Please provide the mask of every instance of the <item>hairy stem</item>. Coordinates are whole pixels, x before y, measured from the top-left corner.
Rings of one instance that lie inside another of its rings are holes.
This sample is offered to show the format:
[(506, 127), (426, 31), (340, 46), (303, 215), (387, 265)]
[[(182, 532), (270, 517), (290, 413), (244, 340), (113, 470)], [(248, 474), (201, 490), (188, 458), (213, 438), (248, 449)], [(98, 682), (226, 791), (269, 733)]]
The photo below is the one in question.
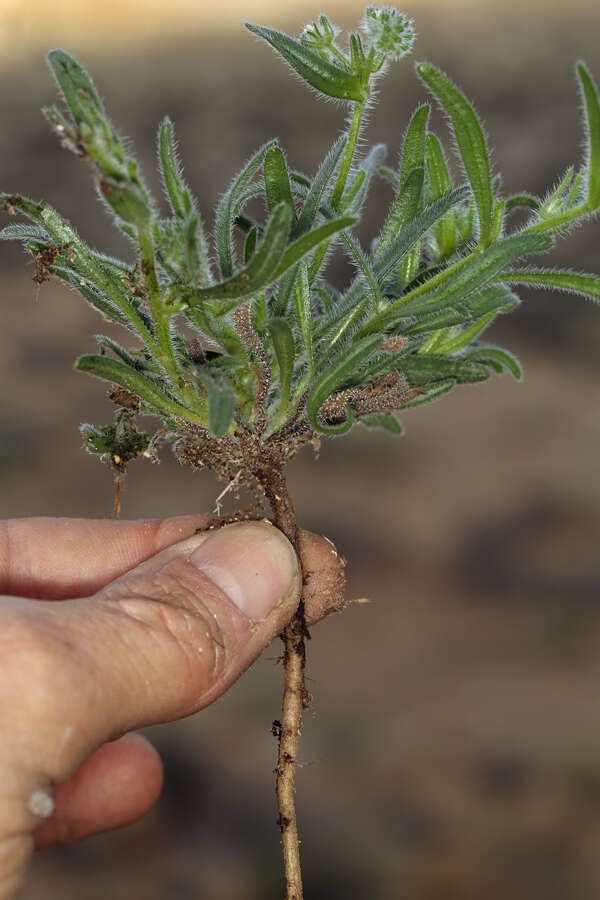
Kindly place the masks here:
[[(279, 738), (278, 759), (276, 770), (276, 785), (286, 887), (285, 900), (302, 900), (303, 895), (298, 832), (295, 805), (295, 772), (298, 743), (302, 722), (302, 714), (309, 697), (305, 687), (304, 673), (305, 661), (305, 638), (310, 636), (306, 627), (303, 601), (301, 598), (297, 611), (281, 636), (284, 643), (284, 687), (281, 723), (277, 723), (273, 730)], [(281, 470), (271, 470), (265, 481), (265, 487), (272, 509), (275, 523), (289, 539), (298, 554), (303, 575), (304, 569), (299, 549), (298, 529), (295, 511), (288, 489), (285, 477)]]
[(366, 103), (365, 101), (355, 104), (352, 118), (345, 149), (340, 168), (334, 189), (331, 202), (334, 211), (338, 211), (354, 156), (359, 135)]

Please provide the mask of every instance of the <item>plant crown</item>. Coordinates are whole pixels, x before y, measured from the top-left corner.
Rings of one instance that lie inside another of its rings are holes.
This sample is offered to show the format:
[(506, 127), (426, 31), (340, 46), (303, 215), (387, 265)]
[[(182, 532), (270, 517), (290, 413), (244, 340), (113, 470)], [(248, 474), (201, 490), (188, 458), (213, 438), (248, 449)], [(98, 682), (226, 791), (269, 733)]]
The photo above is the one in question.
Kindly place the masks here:
[[(66, 147), (94, 166), (99, 195), (118, 227), (135, 245), (133, 265), (92, 249), (54, 208), (16, 194), (0, 194), (0, 209), (25, 216), (32, 224), (10, 224), (0, 238), (20, 240), (35, 259), (38, 284), (53, 276), (76, 291), (108, 321), (117, 323), (136, 337), (135, 346), (126, 348), (107, 336), (98, 336), (99, 353), (80, 356), (75, 367), (110, 382), (118, 413), (113, 426), (82, 426), (87, 449), (100, 455), (120, 477), (130, 459), (142, 454), (153, 456), (158, 436), (171, 438), (180, 461), (210, 467), (229, 480), (253, 469), (252, 459), (276, 448), (281, 465), (306, 441), (347, 432), (355, 421), (400, 433), (396, 412), (433, 400), (460, 384), (482, 381), (506, 369), (519, 379), (520, 365), (510, 353), (481, 339), (495, 316), (514, 310), (520, 300), (509, 286), (521, 284), (555, 288), (600, 299), (600, 278), (571, 271), (521, 266), (522, 258), (548, 251), (560, 235), (594, 215), (600, 206), (600, 105), (598, 91), (584, 62), (577, 63), (587, 153), (581, 168), (570, 167), (547, 196), (503, 196), (500, 176), (493, 171), (481, 122), (468, 99), (441, 71), (425, 61), (416, 65), (417, 74), (447, 116), (465, 183), (454, 186), (439, 138), (429, 129), (430, 104), (419, 105), (406, 128), (399, 167), (384, 167), (385, 147), (379, 144), (361, 154), (358, 139), (374, 83), (388, 62), (410, 52), (415, 37), (412, 22), (395, 9), (370, 6), (345, 50), (338, 45), (339, 30), (323, 15), (297, 38), (251, 23), (245, 27), (268, 43), (318, 93), (345, 103), (350, 112), (347, 130), (335, 141), (312, 179), (292, 168), (276, 138), (263, 145), (245, 164), (218, 202), (211, 239), (178, 162), (173, 123), (165, 117), (157, 136), (160, 172), (170, 210), (165, 217), (149, 192), (133, 155), (114, 129), (90, 77), (73, 57), (58, 48), (47, 57), (66, 104), (66, 113), (53, 106), (42, 111)], [(393, 195), (389, 212), (367, 251), (354, 236), (374, 176), (388, 179)], [(341, 292), (327, 282), (324, 272), (333, 247), (343, 249), (356, 269), (353, 281)], [(152, 440), (133, 425), (136, 413), (157, 415), (164, 423)], [(246, 211), (249, 200), (258, 197), (264, 201), (265, 219), (255, 219)], [(511, 213), (522, 206), (528, 214), (527, 224), (510, 229)]]

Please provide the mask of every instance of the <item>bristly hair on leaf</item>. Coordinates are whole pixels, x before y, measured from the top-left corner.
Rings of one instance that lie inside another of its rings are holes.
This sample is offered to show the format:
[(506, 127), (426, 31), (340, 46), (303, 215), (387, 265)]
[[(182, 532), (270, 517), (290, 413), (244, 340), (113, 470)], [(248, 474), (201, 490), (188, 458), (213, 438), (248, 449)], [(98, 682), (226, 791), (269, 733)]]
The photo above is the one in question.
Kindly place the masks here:
[[(30, 221), (6, 226), (0, 234), (2, 240), (19, 240), (35, 260), (37, 284), (54, 277), (76, 291), (104, 317), (122, 326), (137, 341), (132, 348), (100, 335), (100, 353), (83, 353), (75, 367), (108, 382), (127, 405), (118, 407), (118, 426), (86, 430), (86, 447), (109, 461), (108, 444), (127, 438), (131, 451), (116, 453), (124, 466), (145, 444), (131, 429), (136, 414), (154, 414), (161, 423), (148, 455), (153, 459), (159, 438), (170, 439), (178, 459), (247, 485), (260, 484), (259, 471), (266, 458), (281, 467), (306, 443), (347, 432), (355, 423), (401, 433), (398, 413), (505, 370), (520, 378), (520, 365), (507, 350), (482, 342), (482, 333), (521, 302), (508, 285), (535, 285), (600, 299), (600, 279), (594, 275), (538, 266), (527, 258), (551, 250), (556, 237), (600, 210), (600, 102), (596, 82), (583, 62), (577, 62), (585, 147), (583, 166), (569, 168), (542, 200), (526, 192), (504, 197), (500, 175), (493, 173), (483, 123), (463, 91), (431, 63), (416, 63), (416, 74), (446, 113), (465, 183), (452, 182), (442, 141), (430, 130), (429, 103), (421, 102), (407, 125), (397, 168), (383, 168), (386, 148), (378, 143), (362, 156), (360, 146), (365, 113), (374, 98), (374, 84), (389, 63), (411, 52), (415, 38), (413, 21), (393, 7), (368, 6), (358, 29), (342, 44), (339, 29), (323, 14), (297, 37), (247, 22), (248, 30), (268, 43), (313, 90), (347, 104), (348, 122), (312, 178), (295, 171), (292, 151), (270, 139), (247, 160), (219, 200), (211, 235), (184, 177), (171, 120), (166, 116), (157, 132), (157, 158), (168, 210), (161, 212), (144, 181), (131, 147), (120, 138), (88, 73), (67, 51), (53, 50), (47, 57), (64, 99), (65, 113), (50, 107), (44, 114), (67, 148), (92, 163), (102, 199), (137, 251), (133, 265), (92, 250), (56, 210), (14, 193), (0, 194), (0, 208)], [(355, 233), (373, 180), (379, 172), (390, 184), (392, 197), (381, 228), (366, 250)], [(327, 263), (334, 253), (346, 253), (357, 271), (346, 289), (333, 288), (326, 276)], [(526, 226), (511, 230), (510, 212), (521, 205), (531, 213)], [(262, 200), (264, 215), (250, 212), (255, 199)]]

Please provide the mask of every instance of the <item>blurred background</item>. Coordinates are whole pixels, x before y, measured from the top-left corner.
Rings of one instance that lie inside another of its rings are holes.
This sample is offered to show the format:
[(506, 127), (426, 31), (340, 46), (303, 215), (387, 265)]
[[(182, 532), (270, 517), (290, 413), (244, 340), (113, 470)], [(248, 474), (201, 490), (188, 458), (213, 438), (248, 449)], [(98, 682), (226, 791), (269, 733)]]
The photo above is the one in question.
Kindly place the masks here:
[[(600, 894), (600, 414), (600, 311), (578, 297), (522, 291), (523, 307), (487, 334), (518, 353), (526, 373), (522, 385), (503, 375), (405, 415), (406, 436), (397, 439), (356, 429), (342, 441), (324, 442), (318, 465), (307, 452), (292, 465), (290, 476), (303, 526), (328, 535), (348, 559), (348, 598), (371, 598), (313, 629), (308, 670), (315, 701), (302, 735), (298, 796), (307, 897), (311, 900), (595, 900)], [(267, 47), (243, 31), (244, 18), (296, 33), (321, 11), (320, 3), (231, 0), (226, 4), (149, 0), (0, 0), (0, 186), (51, 202), (99, 249), (127, 256), (131, 251), (96, 203), (89, 170), (57, 145), (38, 109), (56, 98), (43, 54), (57, 44), (72, 52), (90, 69), (117, 128), (132, 139), (149, 182), (156, 187), (154, 135), (166, 112), (175, 122), (186, 175), (210, 224), (218, 196), (252, 150), (278, 134), (293, 166), (311, 174), (344, 124), (344, 109), (315, 99)], [(265, 900), (282, 896), (272, 769), (276, 751), (269, 727), (279, 711), (281, 674), (276, 643), (222, 701), (188, 721), (150, 730), (166, 764), (166, 790), (154, 811), (134, 827), (40, 854), (33, 866), (23, 900), (192, 900)], [(542, 193), (582, 151), (573, 63), (582, 56), (600, 79), (600, 7), (583, 0), (551, 2), (411, 0), (402, 7), (415, 18), (419, 36), (414, 59), (429, 59), (448, 71), (478, 106), (507, 189)], [(107, 516), (112, 504), (112, 476), (80, 448), (79, 422), (110, 422), (113, 411), (101, 384), (71, 371), (75, 355), (93, 351), (101, 320), (78, 297), (49, 282), (37, 293), (31, 261), (13, 244), (0, 246), (1, 287), (0, 322), (0, 489), (2, 516)], [(129, 519), (208, 511), (221, 487), (209, 476), (180, 469), (165, 450), (161, 466), (134, 463), (124, 489), (123, 515)], [(386, 142), (394, 165), (409, 115), (425, 95), (407, 59), (389, 70), (370, 120), (368, 140)], [(555, 263), (600, 272), (600, 223), (562, 240), (554, 254)], [(390, 193), (383, 182), (375, 190), (360, 235), (367, 242), (381, 223)], [(356, 25), (364, 7), (356, 0), (331, 0), (322, 7), (340, 25)], [(446, 139), (446, 125), (436, 112), (435, 124)]]

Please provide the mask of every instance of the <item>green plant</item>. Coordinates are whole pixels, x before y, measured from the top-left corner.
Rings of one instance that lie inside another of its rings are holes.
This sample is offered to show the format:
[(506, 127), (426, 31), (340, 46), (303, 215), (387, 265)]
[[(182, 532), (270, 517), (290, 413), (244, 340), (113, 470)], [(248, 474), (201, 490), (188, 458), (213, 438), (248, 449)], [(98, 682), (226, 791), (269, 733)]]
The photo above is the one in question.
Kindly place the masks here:
[[(161, 441), (170, 441), (178, 461), (197, 469), (210, 468), (232, 488), (248, 487), (300, 552), (294, 506), (286, 485), (285, 466), (304, 445), (345, 433), (357, 422), (400, 434), (397, 412), (435, 399), (459, 385), (486, 380), (492, 372), (508, 371), (520, 378), (519, 362), (506, 350), (481, 340), (483, 332), (497, 315), (513, 311), (520, 301), (509, 285), (524, 284), (552, 287), (600, 299), (600, 278), (556, 269), (518, 267), (521, 258), (549, 251), (558, 237), (595, 214), (600, 206), (600, 100), (586, 65), (578, 64), (587, 152), (582, 168), (571, 167), (546, 197), (503, 196), (500, 176), (493, 173), (480, 120), (465, 96), (433, 65), (418, 62), (416, 72), (448, 116), (465, 183), (454, 187), (439, 139), (429, 129), (429, 104), (417, 108), (406, 129), (399, 168), (385, 168), (382, 144), (361, 155), (358, 141), (375, 82), (389, 62), (410, 52), (415, 37), (411, 21), (394, 9), (367, 8), (360, 30), (350, 35), (347, 51), (337, 44), (338, 31), (325, 16), (306, 28), (299, 39), (250, 23), (247, 29), (268, 42), (312, 88), (349, 106), (349, 122), (312, 179), (292, 169), (276, 139), (262, 146), (243, 167), (219, 202), (210, 241), (177, 159), (173, 125), (165, 118), (158, 131), (159, 166), (170, 210), (164, 218), (144, 182), (137, 163), (112, 126), (93, 83), (75, 59), (62, 50), (52, 50), (48, 59), (66, 104), (66, 114), (52, 106), (43, 112), (65, 146), (94, 167), (99, 197), (134, 248), (134, 264), (93, 251), (55, 209), (17, 194), (0, 194), (0, 207), (10, 214), (23, 214), (32, 224), (11, 224), (0, 233), (1, 238), (21, 240), (36, 262), (36, 283), (55, 277), (77, 291), (108, 320), (117, 323), (137, 341), (127, 349), (109, 337), (99, 336), (100, 353), (78, 357), (75, 367), (110, 382), (117, 411), (115, 423), (101, 427), (82, 425), (85, 446), (116, 472), (117, 496), (128, 463), (139, 455), (154, 457)], [(294, 796), (294, 770), (302, 711), (310, 699), (304, 684), (306, 626), (302, 602), (284, 634), (285, 691), (278, 740), (277, 790), (288, 899), (302, 897)], [(390, 209), (368, 252), (353, 234), (375, 176), (389, 180), (393, 194)], [(323, 275), (333, 248), (344, 249), (357, 273), (344, 291), (335, 290)], [(135, 418), (139, 413), (157, 416), (161, 425), (152, 437), (136, 429)], [(265, 219), (252, 218), (246, 206), (257, 197), (264, 201)], [(529, 221), (511, 230), (510, 213), (523, 206)]]

